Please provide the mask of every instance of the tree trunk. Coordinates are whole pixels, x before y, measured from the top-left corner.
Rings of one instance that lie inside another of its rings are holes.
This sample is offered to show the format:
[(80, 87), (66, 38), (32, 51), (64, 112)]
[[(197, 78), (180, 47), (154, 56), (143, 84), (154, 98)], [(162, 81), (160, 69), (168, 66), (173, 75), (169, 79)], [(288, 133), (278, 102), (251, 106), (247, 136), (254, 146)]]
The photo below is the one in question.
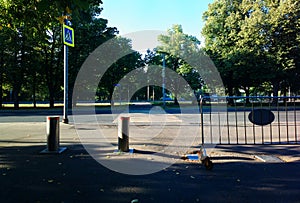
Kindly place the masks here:
[(233, 95), (233, 90), (234, 88), (232, 86), (228, 85), (227, 90), (229, 97), (228, 101), (228, 105), (232, 105), (230, 106), (234, 105), (234, 101), (233, 98), (231, 98)]
[(34, 72), (33, 78), (33, 82), (32, 89), (33, 93), (32, 91), (33, 97), (33, 99), (32, 97), (33, 101), (34, 108), (36, 108), (36, 75)]
[(273, 98), (272, 105), (275, 106), (278, 104), (278, 97), (279, 85), (279, 81), (274, 81), (272, 82), (273, 88)]
[[(54, 92), (55, 90), (54, 85), (52, 80), (55, 79), (52, 77), (54, 77), (52, 73), (49, 71), (47, 71), (47, 83), (49, 94), (49, 106), (50, 108), (54, 108), (54, 98), (55, 92)], [(48, 68), (49, 70), (51, 69), (49, 68)]]
[(72, 102), (73, 98), (73, 86), (72, 88), (68, 88), (69, 92), (68, 90), (68, 108), (71, 109), (72, 109), (73, 105), (73, 100)]
[(36, 105), (36, 93), (35, 88), (34, 86), (33, 95), (33, 102), (34, 108), (38, 107)]
[(249, 87), (245, 87), (244, 90), (245, 90), (246, 98), (246, 104), (250, 104), (250, 98), (249, 100), (250, 92), (250, 88)]
[(287, 91), (288, 87), (287, 89), (287, 84), (285, 81), (284, 84), (282, 88), (283, 92), (284, 99), (283, 100), (285, 105), (287, 102), (287, 97), (286, 99), (287, 95)]
[(112, 97), (114, 90), (114, 88), (110, 88), (109, 91), (109, 98), (111, 106), (112, 108), (114, 106), (114, 102)]
[(19, 109), (19, 95), (18, 97), (20, 89), (20, 88), (16, 86), (15, 88), (14, 86), (13, 93), (13, 97), (14, 105), (14, 109)]
[(52, 91), (51, 91), (49, 95), (49, 106), (50, 108), (54, 108), (55, 100), (54, 99), (54, 95)]
[(174, 99), (174, 104), (177, 105), (179, 105), (179, 103), (176, 95)]

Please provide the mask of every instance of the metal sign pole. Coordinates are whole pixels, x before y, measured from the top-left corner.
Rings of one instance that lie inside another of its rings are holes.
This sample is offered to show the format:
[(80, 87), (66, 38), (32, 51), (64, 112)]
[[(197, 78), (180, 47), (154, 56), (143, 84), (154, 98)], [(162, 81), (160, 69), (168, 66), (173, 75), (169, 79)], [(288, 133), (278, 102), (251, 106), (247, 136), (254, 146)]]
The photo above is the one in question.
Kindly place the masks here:
[(66, 45), (64, 45), (64, 104), (63, 117), (62, 122), (67, 124), (69, 123), (68, 118), (68, 46)]
[(73, 28), (69, 27), (71, 26), (71, 22), (70, 22), (68, 17), (70, 17), (69, 15), (62, 17), (64, 18), (63, 31), (64, 52), (64, 104), (63, 117), (62, 122), (67, 124), (69, 123), (68, 116), (68, 46), (74, 47), (74, 32)]

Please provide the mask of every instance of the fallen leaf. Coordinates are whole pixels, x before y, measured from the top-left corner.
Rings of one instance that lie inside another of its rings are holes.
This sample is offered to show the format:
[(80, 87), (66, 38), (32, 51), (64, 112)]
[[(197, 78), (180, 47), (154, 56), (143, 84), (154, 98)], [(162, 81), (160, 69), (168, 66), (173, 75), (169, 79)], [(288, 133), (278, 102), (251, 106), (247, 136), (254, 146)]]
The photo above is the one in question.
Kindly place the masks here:
[(137, 199), (135, 199), (130, 202), (132, 203), (138, 203), (140, 201)]
[(195, 179), (195, 177), (194, 176), (190, 176), (190, 178)]
[(55, 181), (53, 179), (49, 179), (48, 182), (49, 183), (53, 183)]

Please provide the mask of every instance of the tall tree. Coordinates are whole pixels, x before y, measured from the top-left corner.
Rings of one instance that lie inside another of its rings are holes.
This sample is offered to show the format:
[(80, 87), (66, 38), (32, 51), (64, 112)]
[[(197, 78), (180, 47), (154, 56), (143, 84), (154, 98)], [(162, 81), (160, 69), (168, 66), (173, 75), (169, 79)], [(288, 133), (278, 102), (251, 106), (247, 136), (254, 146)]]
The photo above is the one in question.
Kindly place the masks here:
[[(116, 50), (120, 51), (120, 53), (124, 52), (125, 53), (131, 53), (119, 59), (114, 63), (109, 68), (104, 74), (101, 78), (101, 80), (99, 84), (99, 88), (103, 90), (103, 89), (107, 91), (108, 95), (108, 99), (112, 102), (112, 106), (113, 104), (112, 98), (114, 91), (115, 87), (117, 86), (120, 80), (133, 70), (138, 68), (143, 67), (144, 64), (141, 58), (141, 54), (137, 52), (132, 50), (131, 44), (131, 40), (126, 38), (120, 37), (116, 37), (112, 42), (115, 47)], [(106, 60), (104, 59), (102, 58), (102, 60)]]
[[(184, 33), (181, 25), (173, 25), (173, 27), (168, 30), (166, 35), (159, 35), (158, 39), (162, 46), (158, 46), (156, 49), (158, 53), (162, 53), (166, 55), (166, 61), (167, 67), (171, 69), (185, 78), (190, 85), (200, 87), (201, 78), (197, 72), (191, 67), (180, 57), (183, 53), (187, 54), (188, 52), (192, 54), (198, 52), (198, 46), (200, 45), (200, 41), (195, 37)], [(174, 102), (178, 105), (178, 91), (180, 87), (180, 83), (167, 76), (172, 85), (175, 98)]]
[(102, 0), (67, 0), (55, 0), (50, 2), (46, 0), (7, 0), (0, 2), (0, 38), (2, 57), (0, 60), (0, 76), (1, 88), (3, 83), (3, 78), (7, 78), (8, 84), (13, 88), (15, 108), (18, 108), (20, 92), (23, 88), (31, 86), (32, 95), (35, 95), (37, 91), (43, 92), (44, 87), (35, 84), (47, 85), (48, 93), (48, 98), (50, 102), (50, 107), (54, 107), (54, 101), (62, 98), (63, 54), (60, 23), (67, 14), (71, 16), (73, 25), (77, 31), (75, 31), (77, 43), (75, 50), (70, 49), (70, 66), (71, 86), (82, 63), (91, 51), (106, 40), (114, 36), (117, 31), (116, 28), (107, 28), (107, 20), (101, 19), (99, 16), (102, 10), (100, 6)]
[(205, 48), (215, 61), (227, 88), (229, 95), (232, 95), (235, 87), (244, 89), (249, 96), (249, 88), (258, 86), (264, 82), (272, 82), (274, 95), (277, 96), (279, 85), (284, 79), (287, 67), (295, 67), (295, 61), (291, 62), (298, 48), (297, 41), (299, 22), (298, 18), (299, 14), (299, 1), (291, 0), (284, 1), (260, 0), (233, 0), (229, 1), (221, 0), (216, 0), (204, 14), (205, 25), (202, 32), (205, 37), (206, 44)]

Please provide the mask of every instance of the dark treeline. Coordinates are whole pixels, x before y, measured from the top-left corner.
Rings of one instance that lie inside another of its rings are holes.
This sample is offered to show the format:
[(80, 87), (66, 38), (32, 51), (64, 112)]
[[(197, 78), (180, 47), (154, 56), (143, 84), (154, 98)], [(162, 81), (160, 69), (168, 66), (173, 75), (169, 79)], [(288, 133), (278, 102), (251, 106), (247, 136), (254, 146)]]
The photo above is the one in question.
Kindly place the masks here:
[(1, 1), (0, 8), (0, 22), (1, 26), (0, 35), (0, 50), (1, 54), (0, 61), (0, 107), (4, 101), (13, 101), (15, 108), (18, 108), (20, 100), (31, 101), (35, 104), (38, 101), (49, 101), (51, 107), (55, 106), (53, 101), (62, 100), (63, 96), (63, 63), (62, 26), (62, 16), (69, 14), (71, 17), (72, 26), (76, 31), (76, 47), (69, 49), (69, 80), (70, 92), (72, 92), (72, 87), (78, 71), (83, 62), (92, 51), (102, 43), (113, 37), (117, 34), (117, 29), (113, 27), (107, 27), (107, 20), (99, 17), (102, 10), (100, 6), (102, 0), (79, 0), (67, 1), (55, 0), (50, 3), (46, 0), (17, 0), (9, 1)]
[[(4, 102), (14, 102), (14, 107), (18, 109), (20, 101), (31, 101), (35, 106), (37, 101), (49, 101), (50, 107), (54, 107), (54, 102), (63, 100), (63, 63), (62, 24), (64, 16), (70, 15), (72, 24), (75, 31), (75, 47), (69, 49), (69, 94), (71, 99), (74, 84), (77, 74), (83, 63), (92, 51), (100, 45), (118, 34), (117, 27), (107, 27), (108, 20), (101, 18), (102, 4), (101, 0), (54, 0), (50, 2), (46, 0), (8, 0), (0, 2), (0, 108)], [(251, 0), (215, 0), (204, 14), (205, 25), (202, 32), (205, 39), (205, 46), (201, 48), (211, 57), (220, 73), (225, 86), (227, 95), (240, 95), (243, 91), (246, 96), (253, 95), (272, 95), (277, 96), (279, 91), (284, 95), (289, 91), (297, 95), (300, 88), (300, 46), (300, 4), (298, 0), (265, 0), (261, 1)], [(168, 36), (160, 36), (159, 39), (162, 43), (162, 47), (149, 51), (144, 58), (140, 53), (135, 52), (117, 61), (112, 66), (102, 79), (96, 92), (96, 100), (110, 100), (115, 87), (123, 76), (135, 69), (149, 65), (162, 65), (162, 59), (161, 50), (169, 50), (166, 56), (166, 65), (179, 74), (189, 83), (194, 92), (200, 91), (204, 92), (217, 93), (217, 89), (209, 89), (198, 73), (184, 61), (171, 54), (176, 51), (176, 47), (188, 46), (192, 50), (196, 50), (200, 43), (195, 37), (184, 34), (181, 25), (174, 25), (168, 32)], [(133, 98), (148, 99), (161, 99), (161, 87), (146, 87), (137, 91)], [(120, 46), (131, 48), (131, 41), (120, 37)], [(170, 47), (170, 39), (175, 36), (179, 37), (174, 47)], [(181, 95), (177, 95), (177, 87), (174, 86), (173, 93), (176, 102)], [(185, 39), (193, 44), (181, 44)]]

